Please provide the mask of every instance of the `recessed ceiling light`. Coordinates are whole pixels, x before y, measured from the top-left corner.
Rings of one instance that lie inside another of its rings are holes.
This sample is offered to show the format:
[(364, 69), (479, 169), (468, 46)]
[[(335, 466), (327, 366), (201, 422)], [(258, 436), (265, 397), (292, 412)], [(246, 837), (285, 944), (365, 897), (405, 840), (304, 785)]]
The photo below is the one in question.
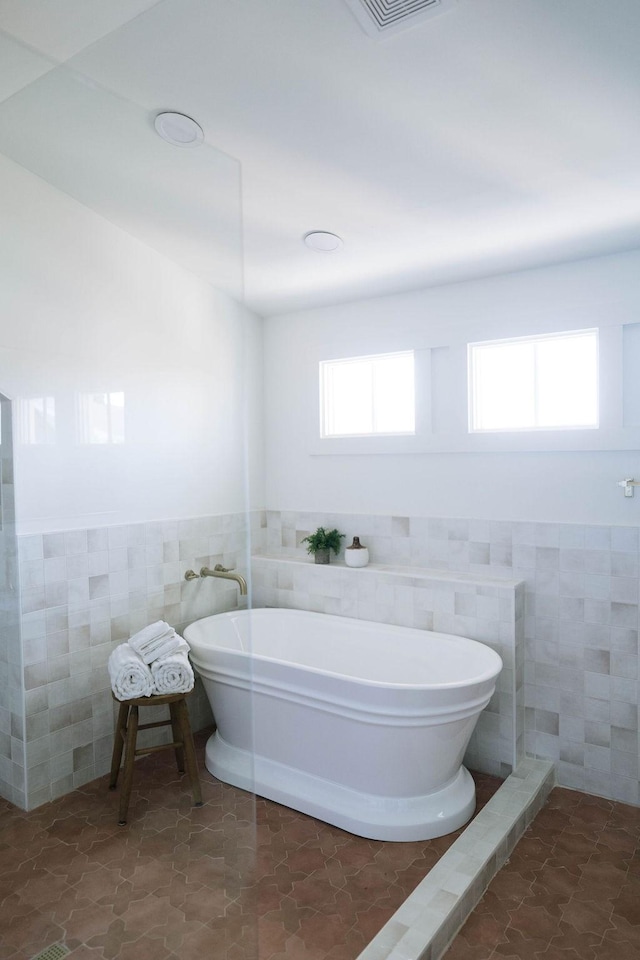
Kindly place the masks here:
[(154, 123), (157, 133), (166, 141), (174, 145), (182, 147), (191, 147), (199, 145), (204, 141), (204, 132), (198, 123), (188, 116), (173, 112), (161, 112), (156, 117)]
[(335, 252), (343, 246), (343, 242), (341, 238), (332, 233), (324, 231), (311, 231), (304, 236), (304, 243), (311, 249), (317, 252)]

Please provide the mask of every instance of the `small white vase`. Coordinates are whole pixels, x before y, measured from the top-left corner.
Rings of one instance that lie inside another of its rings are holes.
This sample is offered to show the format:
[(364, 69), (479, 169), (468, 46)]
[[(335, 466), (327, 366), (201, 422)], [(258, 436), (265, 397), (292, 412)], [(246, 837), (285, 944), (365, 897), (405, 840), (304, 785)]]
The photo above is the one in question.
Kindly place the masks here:
[(347, 566), (354, 567), (363, 567), (367, 565), (369, 561), (369, 552), (368, 548), (360, 544), (359, 537), (354, 537), (352, 545), (345, 549), (345, 562)]

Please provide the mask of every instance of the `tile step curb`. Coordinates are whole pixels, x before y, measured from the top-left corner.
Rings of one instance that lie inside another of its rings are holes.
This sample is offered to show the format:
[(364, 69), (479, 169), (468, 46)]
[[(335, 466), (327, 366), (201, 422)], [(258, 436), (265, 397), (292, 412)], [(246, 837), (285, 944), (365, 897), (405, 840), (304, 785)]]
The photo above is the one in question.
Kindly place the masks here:
[(542, 807), (555, 783), (554, 764), (548, 761), (525, 758), (418, 886), (358, 957), (357, 960), (440, 960), (453, 939), (479, 901), (490, 882), (511, 854), (517, 843)]

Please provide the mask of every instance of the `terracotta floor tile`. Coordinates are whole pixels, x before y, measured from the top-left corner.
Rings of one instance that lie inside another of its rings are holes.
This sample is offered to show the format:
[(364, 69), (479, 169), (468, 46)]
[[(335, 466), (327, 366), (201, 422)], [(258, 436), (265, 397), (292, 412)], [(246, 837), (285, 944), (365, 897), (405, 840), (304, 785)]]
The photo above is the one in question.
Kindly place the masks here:
[(556, 825), (552, 822), (547, 825), (544, 823), (538, 823), (538, 816), (529, 827), (532, 838), (540, 839), (544, 840), (553, 845), (554, 845), (558, 837), (563, 833), (564, 825)]
[(28, 914), (16, 915), (12, 918), (8, 918), (3, 922), (2, 935), (4, 944), (15, 951), (22, 950), (29, 955), (34, 955), (53, 942), (58, 942), (63, 938), (64, 932), (62, 927), (52, 921), (37, 910), (31, 910)]
[(120, 870), (116, 868), (109, 868), (100, 866), (97, 870), (86, 872), (74, 885), (75, 889), (84, 896), (94, 901), (107, 905), (112, 905), (118, 897), (119, 889), (130, 900), (136, 898), (131, 882), (123, 880)]
[[(230, 946), (230, 942), (223, 930), (215, 930), (205, 924), (186, 930), (176, 951), (181, 960), (202, 960), (202, 958), (212, 958), (226, 955), (220, 952), (221, 948)], [(150, 960), (154, 955), (150, 954)]]
[(127, 943), (123, 943), (118, 954), (118, 960), (169, 960), (173, 955), (161, 944), (156, 940), (151, 940), (143, 937), (138, 940)]
[(352, 960), (360, 954), (367, 944), (368, 941), (364, 940), (361, 935), (356, 934), (352, 931), (348, 934), (345, 942), (330, 949), (325, 956), (325, 960)]
[(307, 876), (314, 871), (323, 867), (325, 862), (325, 857), (320, 849), (304, 846), (289, 854), (284, 862), (285, 866), (292, 874), (296, 875)]
[(562, 897), (556, 893), (550, 893), (543, 889), (539, 883), (532, 885), (533, 889), (531, 894), (522, 899), (522, 905), (529, 908), (542, 909), (547, 915), (555, 920), (559, 920), (562, 916)]
[(543, 938), (533, 938), (526, 936), (520, 931), (507, 926), (501, 941), (496, 944), (493, 957), (498, 957), (502, 960), (539, 960), (538, 954), (549, 947), (548, 941)]
[(554, 848), (555, 852), (535, 874), (535, 879), (538, 879), (549, 870), (554, 870), (563, 869), (567, 875), (573, 876), (577, 883), (581, 877), (584, 865), (588, 862), (590, 856), (585, 856), (579, 859), (573, 854), (558, 850)]
[(297, 936), (303, 941), (308, 951), (322, 951), (326, 953), (332, 948), (340, 945), (344, 938), (344, 925), (337, 916), (323, 916), (315, 915), (302, 919)]
[(598, 947), (597, 954), (597, 960), (640, 960), (640, 945), (636, 945), (628, 942), (618, 942), (610, 941), (606, 937)]
[(628, 923), (640, 929), (640, 884), (636, 883), (628, 883), (622, 887), (618, 896), (614, 898), (612, 902), (614, 910), (617, 916), (624, 918)]
[[(30, 814), (0, 804), (0, 891), (7, 921), (3, 926), (2, 960), (27, 960), (53, 942), (66, 942), (75, 960), (188, 960), (192, 957), (231, 960), (352, 960), (460, 833), (424, 843), (392, 844), (357, 838), (337, 828), (202, 776), (203, 808), (193, 809), (188, 784), (176, 774), (169, 751), (150, 755), (137, 764), (127, 827), (117, 825), (118, 792), (109, 791), (104, 777)], [(500, 785), (494, 777), (476, 777), (479, 809)], [(206, 735), (196, 738), (201, 764)]]
[(498, 902), (503, 903), (511, 901), (517, 902), (522, 902), (527, 896), (531, 895), (532, 881), (525, 879), (514, 870), (508, 872), (500, 871), (495, 878), (491, 886), (491, 890), (492, 896), (496, 898)]
[(560, 922), (558, 930), (558, 934), (553, 938), (552, 943), (557, 949), (574, 949), (585, 960), (598, 960), (598, 951), (602, 938), (598, 933), (589, 931), (581, 932), (576, 930), (574, 926)]
[(580, 837), (586, 840), (592, 845), (598, 842), (602, 829), (600, 825), (576, 818), (572, 818), (571, 822), (567, 824), (562, 832), (562, 835)]
[(592, 862), (609, 863), (624, 870), (628, 870), (633, 861), (633, 857), (628, 851), (615, 849), (605, 844), (598, 843), (588, 861)]
[(617, 913), (614, 911), (611, 916), (612, 929), (608, 930), (605, 935), (606, 939), (622, 942), (625, 941), (632, 943), (637, 946), (640, 946), (640, 931), (637, 925), (629, 923), (624, 917)]
[(556, 840), (555, 847), (556, 852), (560, 855), (563, 853), (575, 859), (576, 863), (583, 863), (587, 861), (593, 852), (594, 848), (594, 842), (581, 834), (570, 834), (565, 831), (563, 831)]
[(516, 849), (510, 859), (509, 864), (514, 873), (526, 881), (533, 881), (538, 875), (547, 861), (534, 855), (530, 855), (524, 850), (521, 852)]
[(613, 827), (618, 827), (632, 833), (637, 839), (640, 835), (640, 808), (635, 807), (625, 804), (617, 804), (610, 818), (610, 825)]
[[(590, 823), (600, 828), (604, 827), (606, 823), (610, 821), (613, 813), (614, 805), (608, 801), (601, 803), (596, 802), (594, 803), (589, 800), (582, 800), (575, 809), (574, 815), (577, 820)], [(592, 798), (597, 801), (598, 798)]]
[(364, 938), (365, 944), (369, 942), (382, 927), (390, 915), (395, 909), (395, 901), (390, 898), (383, 898), (375, 904), (363, 910), (357, 912), (354, 927)]
[[(352, 923), (357, 927), (359, 915), (367, 911), (374, 904), (354, 898), (350, 892), (348, 885), (345, 888), (337, 891), (335, 897), (334, 903), (329, 902), (325, 905), (316, 908), (322, 913), (327, 912), (333, 913), (343, 918), (346, 928)], [(395, 910), (396, 898), (390, 895), (388, 899), (389, 903), (389, 917)], [(379, 905), (382, 898), (377, 901), (375, 905)]]
[(562, 921), (576, 929), (580, 933), (592, 933), (601, 938), (612, 926), (610, 919), (612, 911), (611, 901), (579, 901), (574, 898), (562, 907)]
[(59, 901), (63, 895), (73, 890), (63, 877), (53, 877), (49, 874), (44, 874), (27, 881), (21, 888), (19, 894), (20, 902), (41, 910), (48, 905)]
[[(536, 885), (542, 888), (548, 893), (557, 897), (559, 902), (565, 902), (573, 896), (578, 888), (582, 879), (582, 872), (578, 875), (571, 874), (565, 866), (558, 866), (547, 861), (547, 863), (536, 879)], [(508, 885), (509, 874), (505, 872), (503, 882)]]
[(89, 907), (93, 906), (93, 901), (85, 897), (81, 889), (77, 888), (70, 888), (68, 892), (64, 893), (58, 901), (53, 902), (42, 908), (42, 912), (48, 916), (55, 922), (62, 926), (68, 922), (74, 912)]
[(628, 870), (619, 864), (599, 859), (595, 854), (583, 867), (578, 887), (603, 886), (611, 891), (611, 895), (615, 895), (627, 882)]
[[(492, 942), (484, 945), (492, 948), (491, 960), (613, 960), (640, 960), (640, 812), (635, 808), (556, 787), (543, 809), (518, 845), (514, 854), (492, 882), (480, 903), (450, 947), (446, 960), (486, 960), (465, 932), (473, 927), (473, 916), (492, 916), (497, 924)], [(551, 848), (543, 863), (541, 853), (547, 845)]]
[(310, 875), (294, 882), (289, 897), (300, 906), (313, 906), (317, 908), (329, 903), (335, 904), (337, 889), (332, 883), (326, 871), (316, 871)]
[(529, 906), (524, 902), (510, 912), (510, 927), (520, 933), (524, 939), (545, 939), (548, 943), (557, 932), (558, 926), (558, 920), (550, 915), (545, 907), (537, 906)]
[(539, 960), (582, 960), (580, 954), (573, 948), (569, 948), (567, 949), (551, 945), (544, 952), (539, 954)]
[(492, 887), (486, 891), (474, 910), (474, 914), (490, 914), (495, 917), (508, 918), (508, 910), (513, 908), (517, 905), (522, 902), (522, 898), (516, 898), (512, 899), (504, 897)]
[(491, 914), (473, 914), (463, 928), (463, 937), (469, 945), (495, 946), (506, 939), (504, 925)]
[(637, 846), (637, 838), (633, 836), (628, 832), (618, 827), (609, 826), (600, 832), (598, 839), (598, 849), (602, 846), (608, 847), (612, 850), (621, 852), (628, 856), (633, 854)]
[(72, 910), (68, 918), (64, 923), (66, 937), (82, 942), (86, 942), (92, 937), (106, 933), (116, 920), (115, 916), (111, 907), (92, 904)]
[(447, 960), (487, 960), (494, 955), (494, 945), (474, 944), (470, 944), (463, 938), (458, 936), (449, 949), (446, 954)]
[[(0, 923), (4, 939), (0, 948), (1, 960), (28, 960), (51, 943), (64, 942), (72, 949), (71, 960), (326, 960), (353, 960), (458, 835), (418, 844), (379, 843), (355, 837), (339, 829), (202, 776), (204, 807), (194, 810), (187, 782), (176, 774), (174, 757), (166, 750), (138, 762), (128, 826), (117, 827), (118, 791), (110, 792), (104, 777), (28, 815), (0, 802)], [(638, 810), (566, 790), (556, 790), (447, 953), (448, 960), (640, 960)], [(477, 802), (482, 806), (499, 785), (494, 778), (476, 775)], [(197, 745), (201, 758), (206, 737), (199, 735)]]

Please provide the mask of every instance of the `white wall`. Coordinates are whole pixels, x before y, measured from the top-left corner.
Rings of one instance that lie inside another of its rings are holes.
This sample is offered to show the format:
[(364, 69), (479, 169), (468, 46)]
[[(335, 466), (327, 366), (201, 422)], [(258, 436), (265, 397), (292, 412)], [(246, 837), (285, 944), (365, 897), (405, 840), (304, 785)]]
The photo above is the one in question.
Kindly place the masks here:
[[(0, 389), (15, 401), (19, 420), (25, 398), (55, 397), (55, 443), (26, 444), (16, 437), (18, 531), (26, 533), (235, 512), (262, 506), (261, 321), (256, 316), (86, 208), (0, 156)], [(78, 395), (86, 392), (124, 391), (126, 415), (124, 444), (89, 444), (80, 442), (77, 420)]]
[(610, 330), (640, 320), (640, 252), (636, 252), (557, 266), (271, 318), (265, 324), (267, 504), (270, 509), (571, 522), (626, 525), (640, 523), (640, 495), (626, 500), (616, 482), (626, 476), (640, 477), (640, 454), (636, 450), (575, 452), (419, 453), (400, 455), (312, 455), (317, 446), (317, 366), (319, 359), (435, 346), (447, 343), (599, 325)]

